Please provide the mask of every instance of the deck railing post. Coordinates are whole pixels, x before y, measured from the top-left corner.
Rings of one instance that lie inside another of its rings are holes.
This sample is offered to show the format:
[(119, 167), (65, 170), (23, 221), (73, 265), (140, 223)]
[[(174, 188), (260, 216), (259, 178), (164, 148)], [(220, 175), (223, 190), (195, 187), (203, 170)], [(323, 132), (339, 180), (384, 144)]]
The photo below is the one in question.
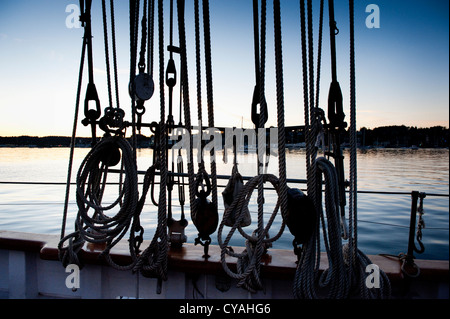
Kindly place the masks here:
[(413, 255), (414, 249), (415, 231), (416, 225), (417, 211), (417, 207), (419, 195), (419, 191), (413, 191), (411, 194), (412, 199), (411, 210), (410, 220), (409, 235), (407, 256), (407, 260), (413, 260), (414, 258), (414, 253)]

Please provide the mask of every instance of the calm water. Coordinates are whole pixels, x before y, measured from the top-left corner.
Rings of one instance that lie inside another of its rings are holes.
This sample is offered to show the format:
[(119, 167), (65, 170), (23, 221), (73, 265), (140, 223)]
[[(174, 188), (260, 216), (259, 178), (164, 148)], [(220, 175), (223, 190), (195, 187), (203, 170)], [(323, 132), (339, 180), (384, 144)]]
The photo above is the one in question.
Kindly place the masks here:
[[(53, 234), (60, 234), (68, 163), (69, 149), (63, 148), (42, 149), (38, 148), (0, 148), (0, 183), (0, 213), (0, 230), (9, 230)], [(431, 194), (449, 194), (449, 151), (438, 149), (372, 149), (358, 152), (358, 190), (365, 191), (410, 192), (414, 190)], [(410, 194), (402, 195), (358, 194), (358, 241), (360, 249), (367, 254), (389, 253), (396, 254), (407, 251), (411, 198)], [(423, 231), (423, 241), (426, 251), (417, 258), (449, 259), (449, 197), (439, 197), (428, 195), (424, 202), (426, 228)], [(293, 178), (305, 179), (305, 151), (301, 149), (287, 150), (287, 161), (288, 177)], [(152, 238), (156, 220), (156, 209), (148, 200), (141, 217), (141, 222), (146, 231), (145, 235), (146, 239)], [(254, 155), (243, 155), (238, 158), (240, 163), (239, 170), (243, 175), (255, 176)], [(152, 150), (139, 150), (138, 168), (145, 171), (152, 163)], [(75, 190), (72, 186), (66, 234), (73, 230), (73, 222), (77, 209), (74, 199)], [(291, 249), (292, 236), (287, 229), (282, 237), (274, 244), (274, 248)], [(73, 181), (80, 163), (89, 150), (76, 148)], [(266, 202), (267, 220), (276, 199), (275, 194), (269, 190), (266, 194)], [(3, 182), (58, 182), (64, 185), (11, 185)], [(218, 174), (229, 175), (231, 171), (231, 163), (224, 164), (219, 157)], [(186, 230), (189, 242), (194, 242), (197, 232), (191, 221)], [(104, 201), (114, 201), (117, 191), (117, 186), (110, 186)], [(174, 218), (179, 219), (179, 207), (176, 188), (173, 193)], [(267, 172), (277, 175), (277, 158), (272, 158)], [(244, 240), (236, 233), (233, 238), (232, 245), (244, 245)], [(257, 211), (256, 190), (249, 207), (252, 212)], [(280, 218), (278, 216), (271, 232), (272, 236), (279, 228)], [(223, 188), (218, 190), (220, 207), (222, 207), (221, 192)], [(257, 219), (256, 212), (252, 217), (254, 225)], [(217, 243), (217, 235), (213, 234), (213, 243)], [(252, 231), (253, 225), (246, 229), (248, 233)], [(223, 180), (218, 183), (224, 186), (227, 181)], [(186, 206), (187, 219), (190, 213)]]

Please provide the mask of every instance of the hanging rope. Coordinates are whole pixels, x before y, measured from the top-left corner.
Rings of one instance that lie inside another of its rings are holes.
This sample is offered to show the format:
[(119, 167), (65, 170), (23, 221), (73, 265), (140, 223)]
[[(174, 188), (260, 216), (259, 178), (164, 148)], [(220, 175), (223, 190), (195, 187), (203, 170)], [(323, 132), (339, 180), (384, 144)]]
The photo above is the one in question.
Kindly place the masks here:
[[(108, 94), (109, 106), (105, 108), (103, 117), (99, 121), (99, 127), (108, 135), (112, 133), (119, 134), (124, 134), (125, 124), (123, 120), (126, 113), (120, 108), (119, 98), (118, 83), (117, 60), (115, 30), (115, 20), (114, 5), (112, 0), (110, 5), (111, 17), (112, 40), (113, 62), (114, 76), (116, 108), (114, 108), (112, 93), (111, 73), (110, 68), (108, 30), (106, 6), (106, 1), (102, 0), (102, 10), (103, 22), (104, 36), (105, 56), (107, 79)], [(111, 128), (117, 128), (114, 130)]]
[[(202, 116), (201, 69), (200, 23), (199, 10), (199, 0), (194, 1), (195, 29), (196, 65), (197, 81), (197, 105), (199, 141), (198, 170), (195, 181), (195, 191), (196, 197), (193, 208), (191, 206), (191, 218), (199, 233), (198, 237), (195, 240), (195, 244), (200, 244), (204, 246), (204, 256), (208, 258), (208, 248), (211, 241), (210, 235), (216, 231), (218, 223), (217, 182), (215, 156), (214, 147), (210, 153), (210, 158), (211, 180), (206, 171), (203, 156), (202, 137), (203, 133)], [(205, 56), (206, 83), (207, 93), (208, 121), (208, 127), (214, 128), (214, 115), (213, 92), (210, 29), (209, 4), (209, 0), (203, 0), (202, 4)], [(212, 201), (206, 198), (211, 194)], [(199, 186), (203, 189), (198, 191)]]
[(280, 0), (274, 0), (274, 19), (275, 41), (276, 80), (277, 106), (278, 136), (278, 155), (279, 171), (280, 199), (281, 213), (284, 221), (286, 219), (287, 211), (287, 192), (286, 169), (286, 157), (285, 124), (284, 101), (283, 59), (282, 42), (281, 17)]
[(355, 61), (354, 0), (349, 0), (350, 28), (350, 180), (349, 203), (349, 230), (350, 236), (348, 244), (349, 255), (347, 261), (349, 268), (349, 276), (351, 276), (351, 282), (359, 288), (360, 297), (368, 299), (381, 298), (389, 298), (391, 289), (389, 280), (386, 274), (380, 268), (380, 288), (374, 289), (369, 289), (365, 283), (367, 273), (365, 272), (368, 265), (372, 264), (371, 260), (362, 252), (358, 249), (357, 242), (357, 141), (356, 118), (356, 90)]
[[(109, 252), (125, 234), (128, 230), (131, 224), (133, 224), (130, 242), (130, 253), (135, 261), (137, 250), (134, 245), (134, 227), (140, 227), (139, 220), (139, 214), (136, 210), (138, 192), (137, 191), (137, 169), (132, 155), (133, 151), (131, 147), (121, 134), (111, 138), (108, 131), (104, 138), (94, 146), (82, 162), (77, 177), (77, 191), (76, 195), (78, 207), (78, 212), (75, 223), (75, 232), (64, 237), (67, 212), (67, 203), (65, 208), (60, 242), (58, 246), (60, 258), (64, 265), (71, 263), (82, 264), (77, 255), (86, 241), (90, 243), (105, 245), (102, 254), (110, 264), (116, 266), (109, 257)], [(119, 195), (112, 205), (104, 207), (101, 203), (103, 198), (109, 168), (118, 164), (122, 160), (125, 172), (125, 187), (119, 191)], [(95, 137), (95, 125), (94, 118), (89, 116), (94, 110), (86, 110), (86, 102), (92, 98), (92, 93), (95, 89), (92, 78), (92, 45), (87, 37), (91, 38), (91, 25), (90, 18), (91, 2), (86, 3), (86, 10), (83, 14), (83, 23), (85, 27), (85, 34), (82, 55), (82, 62), (84, 61), (85, 50), (87, 46), (89, 58), (90, 80), (86, 95), (85, 108)], [(110, 80), (106, 8), (105, 1), (102, 1), (102, 8), (105, 43), (105, 51), (108, 74), (108, 89), (110, 105), (112, 105), (111, 82)], [(79, 84), (77, 95), (77, 110), (78, 109), (83, 62), (80, 65)], [(76, 109), (75, 121), (72, 139), (71, 156), (73, 156), (73, 148), (76, 131), (77, 111)], [(112, 217), (105, 214), (115, 208), (119, 203), (121, 206), (117, 214)], [(120, 119), (113, 115), (114, 120), (122, 120), (124, 112), (118, 108)], [(109, 116), (108, 109), (112, 109), (111, 106), (105, 110), (105, 117)], [(113, 31), (113, 47), (115, 47), (115, 36)], [(98, 109), (100, 103), (97, 96), (96, 103)], [(72, 160), (69, 162), (69, 173), (71, 170)], [(112, 21), (114, 21), (114, 14), (112, 10)], [(64, 242), (68, 242), (68, 246), (64, 247)], [(66, 204), (68, 199), (68, 190), (66, 196)], [(67, 179), (70, 181), (70, 172)]]
[[(160, 162), (161, 175), (160, 186), (160, 192), (158, 204), (158, 222), (153, 239), (150, 244), (142, 253), (133, 270), (136, 271), (140, 270), (143, 275), (149, 277), (154, 277), (158, 278), (158, 284), (157, 293), (161, 293), (161, 281), (167, 279), (168, 244), (166, 206), (167, 208), (166, 193), (168, 176), (167, 167), (167, 143), (165, 134), (160, 134), (160, 143), (161, 147)], [(161, 117), (160, 121), (160, 132), (166, 132), (165, 113), (165, 89), (164, 85), (165, 81), (164, 70), (164, 37), (163, 0), (158, 0), (159, 45), (159, 62), (160, 108)]]
[[(221, 259), (223, 268), (230, 277), (238, 280), (238, 287), (243, 287), (252, 292), (263, 289), (262, 282), (260, 278), (260, 267), (261, 257), (269, 246), (281, 236), (284, 230), (284, 221), (276, 237), (269, 238), (268, 233), (276, 216), (280, 206), (279, 199), (269, 220), (263, 230), (258, 233), (258, 230), (249, 235), (241, 227), (242, 222), (246, 216), (245, 210), (254, 191), (258, 187), (260, 176), (255, 176), (246, 183), (238, 196), (224, 213), (223, 218), (218, 230), (218, 241), (221, 248)], [(235, 253), (233, 249), (228, 245), (236, 229), (246, 240), (246, 249), (240, 253)], [(279, 186), (279, 181), (277, 177), (271, 174), (263, 175), (263, 182), (270, 182), (278, 194), (280, 193)], [(224, 240), (222, 234), (225, 225), (224, 221), (228, 219), (233, 212), (235, 215), (235, 221), (229, 232)], [(231, 270), (227, 264), (225, 259), (227, 255), (238, 259), (238, 268), (236, 273)], [(259, 233), (264, 234), (261, 240)]]
[[(356, 125), (354, 32), (353, 1), (350, 0), (350, 84), (351, 117), (350, 138), (351, 142), (350, 161), (350, 172), (349, 239), (348, 244), (342, 246), (342, 235), (345, 230), (342, 226), (343, 208), (343, 200), (341, 192), (343, 178), (339, 176), (343, 171), (338, 172), (335, 166), (328, 160), (322, 157), (310, 163), (310, 169), (314, 167), (317, 171), (315, 181), (310, 183), (311, 175), (308, 175), (308, 193), (313, 196), (319, 219), (315, 233), (299, 252), (299, 260), (294, 282), (294, 297), (299, 298), (347, 298), (356, 291), (363, 298), (381, 298), (389, 295), (390, 287), (388, 279), (384, 272), (380, 270), (381, 289), (369, 289), (365, 283), (367, 275), (365, 271), (367, 265), (371, 264), (370, 259), (357, 249), (357, 228), (356, 219), (357, 205), (356, 194), (357, 190), (356, 179)], [(328, 260), (328, 268), (319, 277), (320, 257), (320, 224), (322, 224), (322, 233)], [(332, 41), (332, 51), (334, 48), (334, 36), (335, 29), (333, 0), (329, 0), (330, 16), (330, 29)], [(340, 111), (340, 105), (335, 105), (336, 109), (328, 109), (331, 113), (330, 120), (334, 121), (330, 127), (334, 130), (338, 122), (336, 118), (343, 115)], [(306, 62), (305, 37), (302, 36), (303, 75), (305, 80), (307, 71)], [(306, 35), (304, 1), (301, 0), (301, 23), (302, 35)], [(322, 208), (321, 189), (322, 179), (321, 175), (325, 176), (325, 213)], [(335, 57), (332, 53), (332, 73), (333, 83), (337, 84)], [(308, 0), (308, 26), (312, 18), (311, 1)], [(309, 131), (308, 143), (312, 143), (317, 132), (313, 133)], [(305, 103), (308, 101), (307, 92), (307, 85), (304, 84)], [(332, 84), (330, 94), (332, 103), (335, 91)], [(305, 119), (308, 119), (307, 108), (305, 104)], [(311, 38), (312, 32), (309, 26), (309, 36)], [(310, 63), (309, 72), (313, 69)], [(314, 110), (311, 109), (310, 117)], [(312, 81), (308, 85), (313, 86)], [(309, 99), (313, 98), (311, 93)], [(312, 41), (309, 46), (311, 49)]]
[[(223, 218), (218, 231), (218, 241), (221, 248), (221, 257), (222, 265), (226, 273), (231, 277), (238, 280), (237, 286), (245, 288), (251, 292), (255, 292), (264, 288), (260, 275), (261, 261), (263, 256), (274, 241), (281, 237), (285, 227), (285, 217), (287, 213), (287, 195), (285, 153), (284, 105), (283, 82), (283, 75), (281, 25), (281, 18), (280, 1), (274, 0), (274, 9), (275, 51), (276, 77), (278, 126), (280, 131), (279, 138), (279, 167), (280, 179), (271, 174), (263, 173), (264, 165), (258, 155), (258, 175), (248, 181), (234, 198), (232, 203), (225, 210)], [(260, 110), (258, 127), (263, 129), (266, 118), (264, 105), (265, 47), (266, 1), (262, 0), (261, 7), (261, 59), (260, 66), (259, 94)], [(266, 225), (264, 226), (263, 186), (265, 182), (271, 182), (278, 195), (277, 203)], [(257, 188), (258, 190), (258, 217), (257, 228), (253, 231), (252, 235), (248, 235), (242, 228), (246, 225), (248, 216), (248, 204), (253, 192)], [(228, 245), (236, 229), (246, 240), (244, 251), (237, 253)], [(281, 207), (283, 221), (279, 231), (274, 237), (270, 238), (269, 231)], [(258, 154), (265, 153), (265, 134), (260, 133), (258, 137)], [(237, 271), (233, 272), (226, 263), (226, 255), (237, 259)], [(222, 238), (223, 228), (227, 223), (231, 228), (225, 239)], [(259, 10), (255, 10), (257, 15)]]
[(187, 63), (186, 42), (186, 36), (184, 14), (184, 7), (185, 3), (184, 0), (177, 0), (178, 26), (179, 30), (179, 34), (181, 66), (181, 83), (183, 103), (183, 107), (185, 122), (185, 129), (189, 139), (188, 143), (187, 162), (188, 175), (189, 197), (189, 201), (191, 210), (195, 209), (195, 178), (193, 162), (193, 143), (190, 108), (189, 90), (188, 71)]
[[(133, 159), (132, 148), (126, 140), (118, 135), (114, 137), (106, 137), (96, 144), (84, 159), (77, 174), (77, 191), (76, 196), (78, 208), (78, 212), (75, 222), (75, 232), (62, 238), (59, 244), (63, 264), (74, 262), (73, 258), (86, 241), (95, 244), (102, 244), (106, 246), (101, 254), (113, 266), (120, 269), (130, 268), (116, 265), (109, 257), (109, 252), (123, 237), (127, 232), (131, 224), (134, 224), (131, 231), (134, 235), (135, 227), (139, 226), (137, 210), (138, 197), (137, 184), (137, 171)], [(122, 190), (112, 204), (104, 207), (101, 203), (104, 195), (109, 166), (118, 165), (121, 156), (123, 161), (125, 178)], [(135, 261), (137, 252), (134, 248), (134, 242), (130, 241), (130, 254)], [(116, 214), (111, 217), (106, 214), (119, 205), (121, 203), (120, 208)], [(63, 244), (69, 239), (69, 247), (63, 248)]]
[(78, 120), (81, 95), (81, 91), (83, 75), (86, 47), (86, 40), (83, 38), (82, 48), (80, 62), (77, 90), (76, 97), (73, 126), (70, 147), (70, 151), (68, 167), (66, 184), (66, 188), (64, 205), (62, 222), (60, 239), (64, 238), (66, 226), (68, 209), (70, 191), (70, 187), (73, 165), (73, 161)]

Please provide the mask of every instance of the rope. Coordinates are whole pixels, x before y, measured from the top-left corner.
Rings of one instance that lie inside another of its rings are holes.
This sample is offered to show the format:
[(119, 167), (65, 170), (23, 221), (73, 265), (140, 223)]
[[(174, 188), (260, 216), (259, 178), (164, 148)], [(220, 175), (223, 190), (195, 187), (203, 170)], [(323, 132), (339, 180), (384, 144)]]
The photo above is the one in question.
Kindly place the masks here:
[[(207, 97), (208, 119), (208, 126), (211, 128), (215, 127), (214, 118), (214, 107), (213, 88), (212, 65), (210, 21), (210, 17), (209, 0), (203, 0), (203, 16), (204, 36), (205, 58), (206, 81)], [(211, 171), (211, 182), (212, 192), (211, 196), (212, 202), (217, 210), (218, 205), (217, 196), (217, 173), (215, 155), (214, 150), (216, 149), (212, 148), (210, 153), (211, 157), (210, 167)]]
[(107, 21), (106, 6), (106, 0), (102, 0), (102, 7), (103, 25), (104, 35), (105, 57), (106, 67), (108, 94), (109, 104), (112, 108), (113, 103), (112, 100), (112, 89), (111, 80), (110, 63), (109, 54), (108, 33)]
[[(258, 190), (257, 197), (258, 213), (257, 228), (254, 233), (257, 235), (256, 242), (251, 247), (247, 242), (246, 247), (247, 247), (248, 258), (255, 257), (251, 259), (255, 269), (251, 277), (247, 276), (245, 284), (245, 288), (251, 291), (261, 290), (263, 287), (260, 277), (260, 265), (261, 259), (267, 247), (263, 245), (264, 239), (268, 233), (268, 229), (264, 232), (264, 191), (263, 158), (265, 151), (264, 147), (266, 140), (266, 134), (262, 134), (262, 130), (258, 130), (258, 146), (257, 150), (258, 156), (258, 170), (257, 172), (258, 176), (256, 177)], [(259, 99), (260, 108), (258, 128), (264, 128), (265, 122), (267, 117), (265, 103), (265, 75), (266, 53), (266, 9), (267, 7), (266, 0), (261, 0), (261, 29), (260, 52), (261, 56), (260, 60)], [(251, 262), (247, 269), (252, 269)], [(248, 242), (251, 242), (248, 238)]]
[[(334, 177), (335, 175), (332, 165), (323, 158), (315, 160), (316, 154), (315, 141), (318, 131), (316, 128), (317, 122), (315, 119), (314, 92), (313, 57), (312, 2), (308, 0), (307, 6), (308, 22), (308, 33), (306, 29), (306, 21), (305, 0), (300, 0), (300, 11), (303, 77), (303, 90), (306, 133), (306, 144), (307, 186), (308, 196), (313, 200), (317, 213), (316, 229), (308, 242), (303, 245), (303, 249), (299, 259), (294, 282), (294, 296), (297, 298), (317, 298), (316, 283), (317, 274), (320, 264), (320, 220), (324, 228), (324, 217), (321, 200), (321, 192), (319, 188), (321, 184), (321, 177), (322, 171), (326, 176), (326, 185), (327, 213), (334, 221), (336, 217), (336, 208), (333, 204), (336, 197), (335, 192), (337, 182)], [(325, 286), (330, 282), (335, 287), (335, 277), (331, 277), (327, 274), (335, 275), (335, 271), (328, 271), (321, 285)], [(333, 222), (328, 224), (335, 236), (336, 232)], [(307, 45), (306, 36), (308, 34), (309, 65), (308, 64), (308, 57), (306, 49)], [(337, 237), (333, 236), (333, 243), (335, 238), (340, 242), (340, 233)], [(320, 47), (321, 35), (319, 35), (319, 52), (321, 52)], [(323, 6), (321, 6), (321, 17), (323, 16)], [(325, 240), (328, 253), (328, 240)], [(326, 237), (326, 228), (323, 233)], [(319, 23), (323, 23), (322, 17)], [(330, 295), (336, 295), (333, 291)], [(317, 82), (320, 79), (318, 74)], [(320, 62), (320, 54), (318, 60)]]
[(110, 0), (111, 14), (111, 22), (112, 44), (113, 60), (114, 78), (115, 83), (116, 101), (116, 108), (120, 108), (119, 90), (118, 83), (118, 76), (117, 57), (116, 46), (115, 25), (114, 3), (114, 0)]
[[(144, 276), (154, 277), (155, 276), (160, 280), (167, 280), (168, 245), (169, 246), (167, 231), (166, 200), (166, 193), (168, 176), (167, 167), (167, 147), (165, 134), (160, 134), (161, 156), (161, 163), (160, 167), (161, 173), (160, 188), (160, 192), (158, 204), (158, 225), (153, 238), (149, 246), (144, 250), (135, 266), (132, 270), (136, 271), (140, 270)], [(165, 133), (167, 128), (165, 121), (165, 89), (164, 85), (165, 81), (164, 72), (164, 23), (163, 0), (158, 0), (159, 45), (159, 63), (160, 67), (159, 74), (161, 118), (160, 131)]]
[(188, 133), (189, 141), (189, 148), (187, 154), (188, 159), (187, 163), (188, 173), (189, 197), (191, 211), (196, 209), (195, 198), (195, 181), (193, 161), (193, 139), (191, 129), (191, 116), (190, 111), (189, 88), (186, 47), (186, 38), (184, 14), (184, 0), (177, 0), (178, 23), (179, 29), (180, 54), (181, 60), (181, 82), (182, 92), (185, 123), (185, 128)]
[[(306, 155), (307, 188), (309, 196), (313, 199), (317, 196), (315, 196), (315, 169), (313, 165), (314, 159), (315, 158), (314, 153), (315, 131), (313, 125), (313, 98), (312, 92), (314, 92), (313, 87), (308, 91), (308, 82), (310, 87), (313, 86), (312, 80), (314, 76), (308, 76), (308, 60), (306, 34), (306, 19), (305, 2), (304, 0), (300, 0), (301, 43), (302, 57), (303, 81), (304, 112), (305, 122)], [(309, 46), (310, 66), (309, 72), (312, 72), (313, 68), (311, 66), (311, 57), (313, 53), (312, 41), (308, 41)], [(308, 16), (308, 20), (312, 20), (312, 7), (309, 5)], [(312, 30), (308, 33), (312, 38)], [(312, 22), (308, 26), (312, 29)]]
[(321, 180), (320, 175), (324, 174), (325, 180), (325, 202), (326, 214), (323, 213), (322, 205), (316, 206), (319, 211), (319, 216), (322, 226), (322, 231), (329, 264), (329, 268), (318, 278), (318, 273), (320, 262), (320, 223), (317, 223), (315, 233), (307, 244), (303, 248), (303, 252), (299, 260), (294, 282), (294, 296), (297, 298), (317, 299), (323, 292), (319, 292), (316, 283), (318, 279), (320, 288), (326, 288), (326, 292), (327, 298), (338, 299), (347, 297), (350, 286), (349, 287), (348, 275), (343, 256), (342, 245), (340, 222), (338, 185), (336, 169), (331, 162), (321, 156), (315, 161), (318, 171), (318, 175), (317, 180)]
[(70, 189), (72, 172), (73, 166), (73, 162), (75, 143), (77, 127), (81, 94), (82, 81), (85, 56), (86, 48), (86, 41), (84, 37), (83, 39), (82, 50), (81, 55), (79, 71), (77, 90), (76, 97), (73, 126), (71, 139), (70, 146), (70, 151), (68, 167), (66, 185), (65, 199), (64, 202), (63, 215), (61, 229), (61, 234), (60, 239), (64, 238), (65, 234), (66, 225), (68, 209)]
[(350, 30), (350, 180), (349, 203), (349, 231), (350, 233), (348, 245), (344, 249), (349, 249), (349, 255), (347, 258), (347, 263), (349, 266), (349, 276), (352, 283), (359, 286), (360, 297), (368, 299), (379, 298), (389, 298), (391, 289), (389, 280), (384, 271), (380, 270), (380, 289), (369, 289), (365, 283), (366, 275), (365, 271), (367, 266), (372, 264), (371, 260), (358, 249), (357, 242), (357, 145), (356, 112), (356, 89), (355, 60), (354, 13), (354, 0), (349, 0)]
[[(259, 186), (260, 176), (264, 182), (270, 182), (279, 195), (279, 182), (278, 178), (271, 174), (265, 174), (263, 175), (255, 176), (246, 183), (239, 194), (234, 200), (232, 204), (225, 210), (222, 221), (218, 229), (218, 242), (221, 249), (221, 262), (224, 270), (230, 277), (238, 280), (238, 287), (243, 287), (252, 292), (263, 289), (263, 286), (260, 277), (260, 267), (261, 257), (270, 244), (280, 238), (285, 227), (284, 220), (279, 231), (276, 236), (269, 238), (269, 230), (276, 216), (280, 206), (279, 198), (273, 212), (267, 224), (262, 231), (257, 230), (250, 235), (244, 232), (242, 228), (242, 222), (246, 217), (246, 209), (253, 192)], [(246, 239), (246, 249), (241, 253), (235, 253), (232, 248), (228, 245), (232, 237), (236, 230)], [(234, 214), (234, 223), (224, 240), (222, 234), (225, 225), (224, 221), (230, 219), (231, 214)], [(227, 255), (238, 259), (238, 263), (237, 272), (233, 272), (227, 265), (226, 260)]]
[[(137, 171), (133, 160), (132, 149), (128, 142), (123, 137), (106, 137), (96, 144), (83, 160), (77, 175), (77, 190), (76, 197), (78, 208), (78, 212), (75, 222), (75, 232), (62, 238), (59, 245), (59, 249), (63, 255), (62, 259), (73, 261), (73, 257), (81, 248), (85, 241), (96, 244), (105, 244), (106, 247), (101, 254), (114, 267), (121, 269), (130, 268), (116, 265), (109, 257), (109, 252), (122, 238), (127, 232), (133, 219), (138, 218), (137, 209), (138, 198), (137, 183)], [(104, 192), (108, 170), (108, 163), (117, 153), (120, 149), (124, 166), (125, 175), (124, 186), (115, 201), (107, 206), (101, 204)], [(114, 216), (110, 217), (106, 214), (122, 202), (120, 209)], [(130, 239), (130, 255), (136, 260), (136, 251), (132, 248)], [(68, 251), (63, 248), (63, 243), (69, 239)], [(90, 210), (94, 211), (93, 216), (88, 215)], [(133, 222), (133, 226), (137, 226), (138, 222)]]
[[(201, 56), (200, 33), (199, 0), (194, 1), (195, 31), (196, 64), (197, 86), (197, 109), (199, 140), (198, 170), (195, 183), (195, 192), (197, 197), (191, 207), (191, 218), (199, 233), (198, 237), (195, 241), (196, 244), (200, 243), (205, 247), (205, 257), (207, 257), (208, 246), (211, 241), (209, 235), (215, 231), (218, 223), (217, 202), (217, 176), (215, 158), (215, 151), (213, 147), (210, 153), (211, 159), (210, 163), (211, 175), (211, 181), (206, 171), (204, 163), (202, 142), (203, 138), (202, 111), (201, 74)], [(210, 22), (209, 9), (209, 0), (203, 0), (202, 5), (204, 42), (207, 98), (208, 118), (208, 127), (214, 127), (214, 111), (213, 90), (211, 48)], [(212, 196), (212, 203), (206, 198), (210, 192)], [(198, 192), (198, 186), (202, 186), (202, 191)], [(204, 190), (205, 186), (205, 182), (208, 190)], [(201, 239), (206, 242), (202, 244)]]
[[(200, 135), (202, 131), (202, 104), (201, 81), (201, 72), (200, 39), (200, 33), (199, 10), (199, 0), (194, 0), (195, 30), (195, 34), (196, 66), (197, 91), (197, 113), (199, 133)], [(201, 163), (203, 166), (203, 156), (199, 155), (201, 156)], [(201, 135), (200, 138), (201, 141)]]
[[(383, 298), (390, 295), (390, 283), (385, 273), (380, 270), (380, 289), (369, 289), (366, 284), (366, 267), (373, 262), (357, 248), (357, 195), (356, 112), (355, 58), (354, 47), (354, 1), (350, 0), (350, 104), (351, 114), (350, 137), (350, 170), (349, 239), (348, 244), (342, 246), (340, 219), (341, 207), (339, 189), (339, 180), (337, 170), (330, 161), (322, 157), (316, 160), (308, 166), (308, 192), (312, 197), (319, 212), (319, 222), (315, 231), (309, 242), (304, 245), (298, 260), (298, 265), (294, 281), (294, 297), (299, 298), (317, 298), (325, 296), (329, 298), (348, 298), (354, 291), (359, 292), (361, 298)], [(309, 99), (313, 99), (312, 82), (313, 76), (311, 76), (312, 68), (311, 58), (312, 54), (312, 10), (311, 1), (308, 0), (308, 31), (310, 54), (310, 94)], [(322, 231), (329, 267), (319, 277), (320, 257), (320, 224), (322, 224)], [(303, 77), (307, 79), (306, 54), (306, 44), (305, 37), (302, 37)], [(307, 141), (307, 156), (316, 156), (309, 151), (313, 149), (312, 140), (318, 132), (311, 129)], [(326, 215), (323, 211), (320, 187), (322, 173), (325, 178), (325, 205)], [(302, 36), (305, 33), (305, 17), (304, 0), (300, 0)], [(316, 181), (310, 182), (312, 176), (311, 172), (315, 166), (317, 170)], [(331, 0), (330, 5), (330, 20), (333, 16), (333, 4)], [(307, 100), (307, 85), (304, 84), (305, 103)], [(308, 109), (305, 104), (305, 119), (309, 119), (306, 113)], [(312, 120), (316, 119), (312, 115), (314, 108), (310, 108)], [(319, 123), (311, 124), (311, 128), (315, 127)], [(334, 26), (335, 22), (330, 21), (330, 26)], [(335, 79), (335, 69), (332, 77)]]
[(319, 97), (320, 87), (321, 65), (322, 47), (323, 27), (324, 5), (324, 0), (320, 0), (320, 14), (319, 23), (318, 46), (317, 61), (317, 65), (316, 92), (315, 90), (316, 94), (315, 104), (318, 109), (319, 105)]
[(147, 54), (147, 71), (151, 78), (153, 78), (153, 70), (154, 48), (154, 18), (155, 0), (150, 0), (148, 4), (149, 6), (148, 10), (149, 14), (148, 24), (147, 29), (148, 27), (148, 36), (147, 47), (148, 45)]
[(284, 221), (287, 214), (287, 193), (286, 170), (286, 160), (285, 147), (286, 143), (285, 138), (284, 93), (283, 70), (282, 39), (281, 20), (280, 0), (276, 0), (274, 2), (274, 18), (275, 40), (276, 77), (277, 105), (277, 113), (278, 129), (281, 134), (278, 134), (279, 177), (281, 213), (283, 217)]
[[(279, 137), (279, 167), (280, 179), (271, 174), (263, 174), (263, 164), (261, 156), (265, 151), (264, 146), (266, 136), (259, 129), (258, 140), (258, 175), (249, 180), (234, 198), (233, 202), (226, 208), (218, 232), (218, 241), (221, 248), (221, 262), (226, 273), (231, 277), (238, 280), (237, 287), (242, 287), (251, 292), (255, 292), (264, 288), (260, 276), (260, 270), (262, 257), (271, 244), (281, 236), (285, 227), (285, 217), (287, 213), (287, 196), (285, 150), (284, 103), (282, 46), (281, 27), (281, 18), (280, 1), (274, 0), (275, 51), (276, 77), (278, 126), (280, 131)], [(265, 100), (264, 96), (265, 72), (266, 1), (262, 0), (261, 7), (261, 60), (260, 65), (257, 63), (257, 70), (260, 66), (259, 79), (260, 106), (259, 123), (258, 128), (264, 128), (266, 116), (264, 104)], [(258, 188), (258, 218), (257, 227), (250, 236), (241, 228), (246, 226), (248, 218), (248, 203), (255, 188)], [(264, 226), (264, 182), (271, 182), (278, 195), (277, 204), (266, 225)], [(236, 230), (246, 239), (245, 250), (236, 254), (228, 244)], [(280, 229), (276, 236), (270, 238), (269, 230), (281, 206), (283, 220)], [(226, 259), (227, 255), (237, 259), (236, 272), (232, 271), (227, 264)], [(224, 241), (222, 237), (224, 225), (232, 226)], [(254, 1), (254, 14), (258, 15), (257, 5)], [(238, 174), (236, 162), (233, 168), (233, 174)], [(253, 21), (257, 21), (256, 16)]]

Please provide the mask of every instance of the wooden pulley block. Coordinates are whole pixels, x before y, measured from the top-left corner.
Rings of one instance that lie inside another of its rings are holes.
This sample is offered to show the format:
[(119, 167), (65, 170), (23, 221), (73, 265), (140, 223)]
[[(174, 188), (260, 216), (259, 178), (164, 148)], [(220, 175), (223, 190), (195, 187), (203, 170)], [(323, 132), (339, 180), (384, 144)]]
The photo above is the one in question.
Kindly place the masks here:
[(114, 143), (107, 143), (102, 147), (101, 154), (101, 160), (105, 165), (109, 167), (113, 167), (120, 163), (121, 157), (121, 152), (118, 146)]
[(201, 196), (195, 199), (197, 209), (196, 212), (192, 211), (191, 216), (193, 222), (197, 229), (199, 233), (199, 237), (204, 240), (207, 240), (211, 234), (215, 232), (218, 226), (219, 218), (217, 207), (210, 201), (205, 196)]
[[(222, 193), (224, 203), (225, 211), (232, 205), (233, 201), (237, 199), (242, 191), (244, 186), (243, 181), (241, 174), (235, 173), (230, 179), (225, 189)], [(249, 210), (247, 205), (244, 205), (240, 212), (236, 207), (232, 210), (224, 221), (224, 225), (231, 227), (235, 224), (236, 220), (243, 214), (242, 218), (240, 222), (240, 227), (248, 227), (251, 223), (251, 218)]]
[[(149, 100), (153, 95), (154, 91), (154, 83), (153, 79), (149, 74), (145, 73), (140, 73), (135, 77), (134, 81), (134, 93), (136, 98), (143, 101)], [(129, 89), (129, 93), (132, 98), (133, 95), (133, 84), (131, 83), (130, 82)]]
[(317, 218), (316, 219), (317, 214), (312, 200), (300, 190), (294, 188), (292, 189), (288, 189), (288, 206), (286, 223), (291, 233), (295, 238), (297, 244), (304, 244), (309, 240), (313, 233), (316, 226)]

